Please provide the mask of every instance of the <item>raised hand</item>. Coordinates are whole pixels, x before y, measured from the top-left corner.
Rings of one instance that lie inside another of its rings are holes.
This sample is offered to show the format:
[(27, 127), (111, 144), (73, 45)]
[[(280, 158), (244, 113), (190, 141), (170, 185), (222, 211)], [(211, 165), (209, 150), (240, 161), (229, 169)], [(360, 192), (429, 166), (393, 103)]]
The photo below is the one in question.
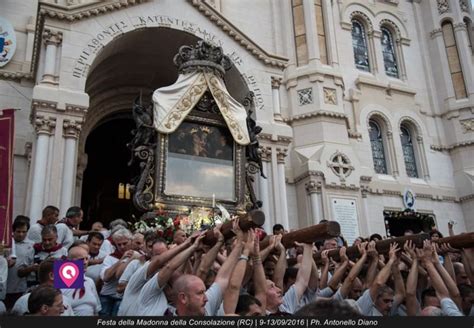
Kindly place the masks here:
[(367, 254), (367, 249), (366, 249), (368, 242), (363, 242), (359, 244), (358, 243), (357, 248), (361, 256), (364, 256), (362, 255)]
[(399, 248), (398, 247), (398, 243), (395, 242), (390, 244), (390, 249), (388, 255), (389, 253), (389, 260), (395, 261), (397, 258), (397, 252), (401, 249)]
[(375, 241), (370, 241), (367, 247), (367, 254), (369, 258), (373, 260), (377, 258), (378, 254), (378, 253), (375, 246)]
[(244, 239), (244, 234), (239, 225), (239, 219), (237, 218), (233, 220), (232, 225), (232, 230), (236, 236), (238, 240), (243, 241)]
[(329, 262), (328, 254), (329, 250), (323, 250), (321, 253), (321, 260), (323, 264), (323, 265), (327, 265)]
[(285, 247), (284, 246), (281, 242), (283, 236), (281, 235), (277, 235), (275, 239), (275, 249), (279, 249), (279, 250), (284, 252), (285, 251)]
[(342, 263), (344, 262), (348, 262), (349, 260), (349, 259), (346, 254), (346, 246), (345, 248), (344, 246), (339, 249), (340, 262)]
[(404, 245), (404, 249), (406, 253), (410, 256), (412, 260), (416, 260), (417, 258), (417, 256), (415, 250), (416, 248), (412, 241), (413, 240), (407, 240)]

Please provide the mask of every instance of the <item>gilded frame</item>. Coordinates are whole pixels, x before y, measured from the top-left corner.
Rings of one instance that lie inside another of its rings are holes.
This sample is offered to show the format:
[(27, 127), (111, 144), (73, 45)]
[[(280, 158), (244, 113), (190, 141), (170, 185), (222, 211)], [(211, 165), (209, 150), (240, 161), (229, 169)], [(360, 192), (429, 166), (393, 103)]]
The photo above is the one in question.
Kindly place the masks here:
[[(156, 162), (155, 175), (156, 179), (155, 190), (155, 207), (163, 207), (169, 210), (177, 212), (182, 212), (192, 207), (212, 207), (212, 199), (207, 197), (203, 197), (179, 195), (168, 195), (165, 193), (166, 181), (166, 174), (168, 159), (169, 135), (160, 133), (158, 136), (158, 144), (156, 152)], [(226, 200), (222, 200), (216, 197), (216, 202), (223, 204), (229, 211), (233, 212), (240, 211), (245, 209), (245, 165), (246, 161), (245, 152), (245, 148), (234, 141), (234, 178), (235, 184), (234, 191), (235, 197), (233, 201)], [(195, 112), (192, 112), (186, 117), (185, 122), (217, 126), (220, 127), (227, 127), (224, 121), (218, 119), (195, 115)]]

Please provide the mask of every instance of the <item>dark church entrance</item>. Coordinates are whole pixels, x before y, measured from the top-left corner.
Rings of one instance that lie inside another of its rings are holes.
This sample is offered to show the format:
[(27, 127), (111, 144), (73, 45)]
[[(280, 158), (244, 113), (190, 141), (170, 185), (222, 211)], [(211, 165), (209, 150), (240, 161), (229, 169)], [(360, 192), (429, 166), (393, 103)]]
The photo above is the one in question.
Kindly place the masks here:
[(135, 209), (130, 198), (131, 195), (127, 188), (132, 178), (138, 174), (139, 169), (137, 164), (130, 166), (126, 165), (130, 159), (130, 152), (126, 145), (131, 139), (131, 130), (135, 128), (135, 124), (132, 118), (123, 117), (109, 119), (96, 127), (87, 138), (85, 150), (88, 156), (88, 161), (84, 176), (82, 192), (82, 207), (84, 211), (84, 228), (89, 228), (94, 221), (101, 221), (105, 226), (111, 221), (118, 218), (134, 222), (133, 216), (139, 217), (140, 213)]
[(431, 231), (435, 224), (434, 218), (432, 214), (421, 213), (406, 209), (405, 211), (400, 211), (384, 210), (384, 216), (386, 232), (388, 237), (396, 237), (403, 236), (407, 230), (411, 230), (415, 234), (422, 232), (427, 232)]

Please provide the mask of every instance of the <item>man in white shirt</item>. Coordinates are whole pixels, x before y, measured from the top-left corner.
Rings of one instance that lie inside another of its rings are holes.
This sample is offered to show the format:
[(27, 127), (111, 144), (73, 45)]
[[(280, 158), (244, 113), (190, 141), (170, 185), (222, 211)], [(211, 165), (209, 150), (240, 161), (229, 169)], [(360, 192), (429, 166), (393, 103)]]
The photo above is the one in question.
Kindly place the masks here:
[(104, 236), (99, 232), (90, 232), (87, 237), (87, 244), (89, 247), (89, 254), (88, 269), (86, 273), (86, 276), (92, 279), (95, 283), (97, 285), (100, 279), (100, 272), (102, 268), (102, 264), (105, 258), (109, 254), (106, 254), (101, 251), (101, 247), (104, 241)]
[(41, 234), (42, 239), (41, 243), (33, 244), (34, 253), (34, 257), (37, 257), (41, 261), (47, 258), (59, 259), (67, 256), (67, 250), (62, 244), (58, 243), (58, 234), (57, 229), (55, 225), (47, 225), (42, 229)]
[(111, 236), (116, 248), (115, 252), (107, 256), (103, 261), (100, 276), (104, 283), (100, 293), (100, 298), (102, 309), (99, 314), (103, 316), (115, 316), (117, 313), (120, 305), (121, 295), (117, 294), (117, 290), (118, 280), (126, 268), (127, 265), (134, 259), (140, 257), (140, 254), (131, 250), (132, 233), (127, 229), (123, 228), (118, 230)]
[[(42, 262), (39, 267), (39, 271), (38, 275), (40, 284), (37, 288), (41, 286), (54, 286), (54, 259), (49, 259)], [(31, 293), (27, 293), (18, 299), (11, 311), (11, 314), (20, 316), (25, 315), (28, 311), (28, 304), (29, 298)], [(65, 296), (63, 298), (64, 312), (60, 315), (65, 316), (74, 316), (71, 304), (71, 300)]]
[(22, 216), (18, 216), (14, 221), (12, 228), (13, 234), (12, 256), (14, 256), (16, 260), (14, 265), (9, 268), (7, 287), (7, 294), (5, 302), (7, 309), (9, 309), (13, 306), (17, 299), (23, 295), (27, 289), (27, 281), (26, 274), (32, 272), (32, 270), (37, 271), (37, 265), (36, 265), (20, 275), (19, 270), (21, 268), (25, 269), (27, 263), (33, 262), (33, 259), (28, 259), (28, 254), (33, 254), (33, 244), (30, 240), (26, 239), (27, 233), (29, 226), (29, 218)]
[[(70, 299), (73, 311), (76, 316), (96, 316), (101, 309), (101, 305), (95, 284), (92, 279), (84, 275), (84, 287), (77, 289), (61, 289), (62, 293)], [(68, 253), (68, 258), (72, 260), (84, 260), (84, 271), (87, 272), (88, 256), (88, 252), (84, 248), (77, 246), (70, 249)]]
[(42, 212), (42, 218), (35, 223), (31, 225), (30, 230), (29, 228), (27, 238), (35, 243), (41, 243), (41, 232), (44, 226), (54, 224), (57, 222), (59, 214), (59, 210), (57, 207), (49, 205), (44, 208)]

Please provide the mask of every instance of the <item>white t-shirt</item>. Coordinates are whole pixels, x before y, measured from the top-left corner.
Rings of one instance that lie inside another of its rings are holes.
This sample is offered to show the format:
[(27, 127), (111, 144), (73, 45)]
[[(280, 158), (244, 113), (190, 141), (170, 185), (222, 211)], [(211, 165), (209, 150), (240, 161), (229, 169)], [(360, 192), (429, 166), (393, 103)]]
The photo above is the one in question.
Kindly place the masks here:
[(8, 273), (8, 263), (4, 256), (0, 256), (0, 301), (5, 299), (7, 287)]
[[(28, 313), (28, 300), (31, 293), (27, 293), (19, 298), (14, 305), (11, 311), (12, 315), (22, 316)], [(62, 315), (60, 316), (74, 316), (74, 312), (73, 312), (71, 304), (71, 300), (63, 295), (63, 299), (64, 311)]]
[(14, 243), (14, 253), (16, 257), (16, 262), (14, 266), (9, 269), (8, 276), (7, 289), (7, 293), (24, 293), (27, 289), (27, 277), (20, 278), (18, 275), (18, 269), (23, 266), (27, 265), (27, 263), (33, 262), (33, 258), (29, 259), (28, 257), (34, 254), (33, 243), (29, 240), (25, 239), (24, 241)]
[(115, 251), (115, 247), (112, 244), (108, 239), (105, 239), (101, 246), (100, 251), (100, 253), (108, 255), (113, 253)]
[(118, 279), (114, 278), (112, 279), (107, 282), (104, 281), (105, 271), (108, 269), (120, 260), (115, 257), (109, 255), (107, 256), (106, 256), (102, 264), (102, 267), (100, 273), (100, 277), (104, 282), (104, 284), (101, 290), (100, 295), (108, 296), (112, 296), (118, 298), (122, 297), (118, 294), (116, 289), (118, 284)]
[(61, 243), (67, 250), (74, 243), (75, 239), (71, 228), (70, 228), (64, 223), (58, 223), (55, 225), (58, 232), (58, 243)]
[(68, 297), (71, 301), (73, 311), (76, 316), (93, 316), (98, 314), (101, 309), (101, 304), (97, 292), (95, 284), (91, 278), (85, 277), (84, 284), (84, 290), (81, 298), (81, 289), (60, 289), (64, 296)]
[(137, 315), (138, 308), (143, 305), (138, 301), (141, 292), (144, 286), (148, 282), (147, 276), (147, 272), (150, 262), (148, 261), (135, 272), (128, 281), (118, 313), (118, 315), (134, 316)]
[[(223, 294), (219, 284), (213, 283), (206, 292), (206, 296), (208, 300), (205, 306), (205, 316), (215, 316), (224, 311), (220, 310), (222, 301)], [(168, 307), (168, 312), (176, 317), (176, 308), (170, 304)]]
[(143, 316), (163, 316), (166, 311), (168, 307), (168, 301), (163, 290), (163, 287), (158, 286), (158, 276), (159, 272), (157, 272), (149, 281), (144, 284), (141, 290), (137, 301), (138, 305), (136, 309), (136, 315)]
[(376, 308), (370, 294), (370, 289), (366, 289), (362, 295), (361, 295), (357, 301), (357, 305), (359, 309), (361, 314), (365, 316), (383, 316)]
[(134, 259), (129, 263), (119, 279), (119, 283), (128, 283), (130, 279), (135, 272), (142, 267), (144, 263), (137, 259)]

